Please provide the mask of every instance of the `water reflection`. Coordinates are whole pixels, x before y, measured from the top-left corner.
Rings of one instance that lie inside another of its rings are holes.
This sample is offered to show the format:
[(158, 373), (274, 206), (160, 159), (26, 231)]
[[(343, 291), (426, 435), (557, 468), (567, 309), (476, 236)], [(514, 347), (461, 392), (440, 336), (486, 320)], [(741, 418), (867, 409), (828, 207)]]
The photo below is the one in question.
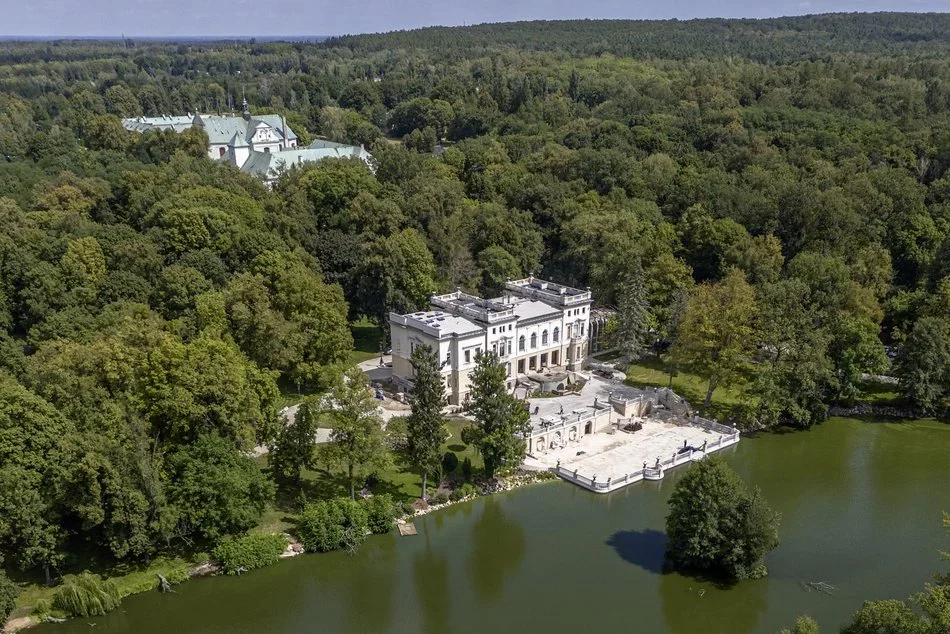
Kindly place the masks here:
[(621, 558), (629, 563), (636, 565), (649, 572), (659, 574), (663, 572), (665, 550), (666, 546), (666, 536), (663, 532), (651, 529), (646, 529), (641, 531), (619, 531), (615, 533), (606, 541), (607, 545), (612, 547)]
[(349, 589), (343, 594), (347, 597), (348, 612), (360, 632), (379, 632), (388, 629), (392, 621), (392, 603), (394, 587), (394, 568), (392, 564), (396, 555), (395, 535), (391, 533), (366, 542), (358, 556), (348, 557), (340, 565), (355, 568), (355, 573), (348, 578)]
[(520, 524), (513, 522), (504, 514), (501, 504), (493, 497), (489, 497), (485, 501), (481, 515), (474, 523), (472, 531), (473, 544), (469, 562), (476, 597), (481, 601), (494, 601), (501, 597), (505, 580), (512, 577), (520, 567), (524, 557), (525, 549), (524, 529)]
[(444, 633), (450, 630), (450, 615), (451, 605), (448, 578), (449, 563), (444, 551), (431, 546), (428, 523), (423, 523), (423, 529), (425, 548), (414, 556), (412, 565), (414, 582), (419, 611), (422, 615), (424, 631), (428, 633)]
[(693, 634), (700, 632), (707, 634), (748, 634), (755, 631), (760, 618), (767, 606), (768, 578), (741, 582), (726, 588), (709, 581), (684, 576), (677, 573), (661, 574), (659, 588), (666, 629), (670, 634)]

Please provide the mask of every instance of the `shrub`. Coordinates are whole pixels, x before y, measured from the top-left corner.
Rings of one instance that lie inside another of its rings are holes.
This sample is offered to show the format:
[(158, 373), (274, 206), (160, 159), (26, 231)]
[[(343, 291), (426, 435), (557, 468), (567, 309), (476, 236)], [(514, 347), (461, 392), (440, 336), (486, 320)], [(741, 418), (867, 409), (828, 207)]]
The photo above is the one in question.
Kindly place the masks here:
[(0, 624), (5, 623), (7, 619), (12, 612), (15, 606), (15, 601), (19, 591), (14, 583), (0, 570)]
[(465, 482), (471, 482), (473, 475), (473, 466), (470, 457), (466, 457), (462, 463), (462, 472)]
[(403, 515), (411, 516), (415, 516), (415, 510), (411, 502), (404, 501), (400, 504)]
[(442, 458), (442, 465), (444, 473), (449, 474), (453, 472), (457, 468), (459, 463), (458, 457), (453, 451), (447, 451)]
[(377, 495), (363, 500), (363, 505), (367, 514), (367, 521), (369, 529), (375, 534), (385, 534), (391, 531), (396, 515), (396, 507), (390, 495)]
[(444, 492), (439, 491), (432, 499), (432, 504), (444, 504), (449, 501), (448, 495)]
[(52, 604), (53, 608), (60, 610), (71, 616), (79, 617), (103, 615), (117, 607), (120, 603), (120, 596), (116, 584), (111, 580), (104, 580), (90, 572), (84, 572), (78, 575), (68, 575), (64, 577), (63, 583), (54, 594)]
[(466, 482), (461, 486), (453, 490), (449, 498), (453, 501), (459, 501), (476, 493), (477, 491), (476, 487), (472, 484)]
[(338, 498), (331, 500), (318, 502), (307, 507), (302, 514), (298, 526), (298, 535), (307, 550), (313, 552), (326, 552), (337, 549), (344, 548), (350, 552), (354, 552), (365, 538), (368, 522), (367, 513), (363, 506), (347, 498)]
[(252, 534), (222, 541), (213, 549), (213, 557), (222, 564), (227, 574), (237, 574), (240, 569), (250, 570), (267, 566), (277, 562), (287, 545), (287, 538), (280, 534)]

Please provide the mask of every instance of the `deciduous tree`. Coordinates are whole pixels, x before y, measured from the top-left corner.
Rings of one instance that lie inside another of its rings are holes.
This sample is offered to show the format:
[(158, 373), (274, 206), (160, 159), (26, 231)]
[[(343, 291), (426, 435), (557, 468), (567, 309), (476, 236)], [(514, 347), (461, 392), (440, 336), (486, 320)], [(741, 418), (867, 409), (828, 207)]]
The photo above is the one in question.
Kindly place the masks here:
[(690, 296), (686, 312), (679, 325), (677, 338), (672, 351), (672, 356), (676, 363), (691, 368), (709, 382), (704, 403), (707, 408), (711, 405), (713, 392), (719, 384), (731, 382), (747, 362), (753, 339), (752, 320), (756, 310), (754, 290), (746, 281), (742, 272), (737, 269), (730, 269), (723, 280), (717, 283), (705, 283), (695, 287)]
[(708, 458), (692, 465), (676, 486), (669, 500), (670, 512), (666, 519), (667, 555), (672, 563), (678, 567), (727, 575), (734, 578), (756, 578), (767, 574), (763, 557), (779, 545), (778, 528), (780, 516), (770, 508), (758, 488), (750, 491), (733, 470), (719, 458)]
[(389, 465), (391, 460), (386, 443), (385, 435), (375, 399), (367, 387), (367, 377), (359, 368), (355, 367), (348, 370), (338, 384), (330, 393), (330, 406), (326, 415), (328, 425), (331, 429), (331, 442), (328, 448), (328, 456), (332, 464), (342, 465), (346, 470), (351, 499), (355, 499), (356, 478), (366, 476)]

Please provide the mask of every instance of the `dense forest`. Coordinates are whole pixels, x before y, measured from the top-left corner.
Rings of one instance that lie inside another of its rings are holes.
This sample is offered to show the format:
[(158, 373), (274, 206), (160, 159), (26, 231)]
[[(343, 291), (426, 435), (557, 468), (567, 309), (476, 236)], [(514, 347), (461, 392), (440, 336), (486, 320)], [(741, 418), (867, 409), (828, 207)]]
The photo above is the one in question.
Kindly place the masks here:
[[(741, 424), (810, 426), (826, 418), (829, 405), (860, 402), (865, 374), (898, 376), (903, 407), (922, 415), (945, 415), (950, 394), (950, 15), (821, 15), (761, 21), (523, 23), (344, 37), (317, 44), (235, 42), (195, 43), (81, 42), (3, 43), (0, 48), (0, 550), (6, 567), (55, 573), (72, 552), (93, 549), (115, 560), (141, 560), (186, 543), (210, 543), (253, 527), (274, 495), (274, 477), (247, 458), (248, 449), (276, 442), (281, 390), (318, 392), (336, 384), (354, 343), (348, 326), (364, 317), (384, 328), (386, 312), (423, 309), (431, 292), (456, 288), (496, 294), (507, 279), (532, 274), (592, 288), (596, 302), (617, 308), (631, 357), (653, 348), (667, 363), (699, 372), (715, 386), (741, 380), (749, 397), (731, 416)], [(327, 160), (285, 173), (272, 190), (232, 167), (208, 160), (204, 132), (128, 134), (120, 117), (232, 110), (244, 94), (255, 113), (283, 113), (300, 136), (367, 145), (376, 160), (375, 174), (359, 162)]]

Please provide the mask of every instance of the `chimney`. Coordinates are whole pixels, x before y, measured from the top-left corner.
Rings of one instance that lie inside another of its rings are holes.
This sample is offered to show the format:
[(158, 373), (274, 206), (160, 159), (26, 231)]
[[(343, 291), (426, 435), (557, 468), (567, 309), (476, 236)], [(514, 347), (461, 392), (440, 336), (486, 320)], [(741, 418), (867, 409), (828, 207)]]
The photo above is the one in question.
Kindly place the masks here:
[(284, 145), (283, 149), (285, 150), (290, 149), (289, 140), (288, 128), (287, 126), (286, 119), (282, 114), (281, 119), (282, 128), (282, 132), (284, 139)]

